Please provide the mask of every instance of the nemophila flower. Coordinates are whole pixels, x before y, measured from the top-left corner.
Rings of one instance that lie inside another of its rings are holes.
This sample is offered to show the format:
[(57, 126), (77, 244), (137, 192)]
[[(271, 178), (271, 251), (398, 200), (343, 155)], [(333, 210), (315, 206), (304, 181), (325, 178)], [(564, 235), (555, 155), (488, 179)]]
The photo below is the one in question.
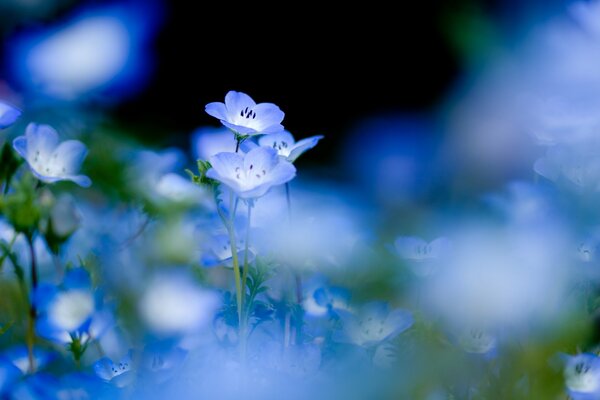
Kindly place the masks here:
[(15, 123), (17, 119), (21, 116), (22, 112), (18, 109), (7, 103), (1, 100), (0, 101), (0, 129), (4, 129), (9, 127)]
[(476, 328), (469, 328), (464, 330), (457, 336), (458, 343), (465, 352), (473, 354), (490, 355), (496, 350), (497, 340), (495, 336), (483, 330)]
[[(220, 233), (211, 236), (205, 243), (202, 253), (201, 264), (206, 267), (220, 266), (233, 267), (231, 246), (230, 242), (229, 235), (225, 233)], [(245, 250), (246, 236), (244, 232), (238, 232), (236, 239), (236, 245), (238, 260), (244, 260), (245, 254)], [(249, 246), (248, 253), (248, 262), (252, 262), (255, 257), (255, 250)]]
[(37, 333), (42, 337), (60, 343), (69, 343), (78, 340), (84, 343), (91, 339), (97, 339), (112, 325), (112, 318), (107, 311), (97, 310), (96, 301), (91, 285), (89, 274), (82, 268), (75, 268), (67, 272), (61, 287), (48, 284), (43, 284), (39, 286), (34, 299), (39, 313), (39, 317), (36, 326)]
[(349, 306), (350, 294), (349, 290), (339, 287), (332, 287), (323, 285), (308, 291), (306, 296), (304, 298), (303, 307), (307, 315), (315, 317), (329, 316), (337, 310), (348, 310)]
[(565, 362), (564, 372), (565, 384), (569, 394), (574, 400), (600, 399), (600, 359), (597, 355), (586, 353), (582, 353), (574, 356), (565, 356)]
[(186, 359), (188, 352), (183, 348), (175, 346), (169, 341), (160, 341), (149, 344), (144, 348), (140, 358), (140, 367), (153, 382), (160, 383), (164, 382), (172, 377), (182, 365)]
[(335, 332), (334, 339), (339, 342), (355, 344), (359, 346), (368, 347), (376, 345), (384, 341), (395, 337), (412, 326), (414, 320), (412, 314), (405, 310), (400, 309), (390, 310), (389, 305), (384, 302), (370, 302), (354, 312), (341, 310), (337, 312), (342, 322), (342, 329)]
[(248, 135), (269, 134), (280, 132), (284, 129), (281, 123), (285, 114), (275, 105), (271, 103), (264, 103), (256, 104), (252, 98), (243, 92), (229, 91), (225, 98), (225, 103), (215, 102), (207, 104), (205, 109), (208, 114), (220, 120), (222, 124), (236, 133), (244, 136)]
[(124, 387), (131, 381), (132, 377), (131, 371), (134, 365), (133, 356), (133, 352), (129, 351), (125, 356), (116, 363), (107, 357), (104, 357), (97, 361), (93, 366), (93, 370), (98, 377), (104, 381), (113, 383), (116, 387)]
[(267, 193), (272, 187), (286, 183), (295, 177), (296, 169), (291, 163), (278, 157), (277, 153), (273, 148), (258, 147), (243, 155), (236, 153), (220, 153), (210, 158), (211, 167), (205, 175), (222, 183), (235, 192), (241, 199), (252, 199), (260, 197)]
[(114, 100), (137, 91), (148, 79), (152, 63), (149, 50), (150, 41), (155, 31), (161, 15), (160, 9), (153, 3), (128, 2), (82, 8), (62, 21), (43, 29), (36, 28), (24, 30), (11, 40), (8, 49), (11, 61), (11, 73), (23, 86), (36, 94), (42, 94), (63, 100), (74, 100), (94, 94), (102, 94), (106, 96), (95, 96), (96, 100)]
[(65, 180), (74, 182), (83, 187), (88, 187), (92, 184), (89, 177), (78, 174), (79, 170), (84, 159), (87, 154), (87, 150), (84, 144), (75, 140), (68, 140), (59, 144), (57, 132), (51, 126), (32, 123), (27, 126), (25, 135), (16, 138), (13, 142), (13, 147), (18, 154), (25, 159), (34, 175), (40, 180), (47, 183), (52, 183)]
[[(4, 356), (19, 370), (21, 374), (26, 374), (30, 372), (29, 355), (28, 349), (25, 345), (21, 345), (9, 349), (4, 352)], [(35, 371), (41, 370), (54, 358), (54, 354), (39, 348), (33, 348), (33, 358)]]
[(275, 134), (261, 136), (258, 140), (258, 144), (261, 146), (270, 147), (274, 148), (280, 156), (291, 162), (295, 162), (300, 155), (316, 146), (319, 141), (324, 137), (320, 135), (309, 137), (296, 142), (292, 134), (286, 131), (283, 131)]
[(194, 333), (210, 325), (220, 301), (216, 294), (197, 285), (188, 277), (181, 275), (165, 275), (155, 277), (148, 285), (139, 302), (139, 310), (143, 319), (151, 330), (159, 335), (172, 336), (184, 335)]
[(155, 191), (160, 197), (173, 203), (196, 204), (205, 198), (206, 198), (206, 194), (202, 188), (180, 175), (173, 173), (169, 173), (162, 176), (158, 181), (155, 187)]
[(417, 237), (403, 236), (397, 238), (394, 243), (395, 248), (399, 256), (408, 262), (408, 264), (415, 274), (419, 276), (427, 276), (434, 272), (438, 266), (440, 259), (448, 255), (451, 245), (449, 239), (442, 237), (429, 242)]

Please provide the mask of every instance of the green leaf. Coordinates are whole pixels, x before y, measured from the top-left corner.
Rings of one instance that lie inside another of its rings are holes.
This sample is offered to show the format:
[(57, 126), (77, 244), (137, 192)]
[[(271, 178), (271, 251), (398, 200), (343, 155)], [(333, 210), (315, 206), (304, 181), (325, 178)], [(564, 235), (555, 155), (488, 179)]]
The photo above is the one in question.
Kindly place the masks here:
[(0, 153), (0, 182), (5, 183), (5, 187), (4, 192), (6, 193), (10, 184), (11, 180), (21, 163), (21, 161), (15, 154), (12, 148), (8, 142), (5, 142)]

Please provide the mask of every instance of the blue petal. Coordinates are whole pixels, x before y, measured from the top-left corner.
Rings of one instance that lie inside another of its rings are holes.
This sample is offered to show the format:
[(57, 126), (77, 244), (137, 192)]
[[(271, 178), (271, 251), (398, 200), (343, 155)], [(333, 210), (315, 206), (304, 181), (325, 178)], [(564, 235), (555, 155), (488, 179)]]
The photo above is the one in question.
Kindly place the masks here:
[(405, 310), (398, 309), (391, 312), (386, 320), (386, 324), (393, 328), (392, 332), (389, 336), (390, 338), (404, 331), (412, 326), (414, 322), (414, 318), (410, 312)]
[(59, 141), (58, 134), (51, 126), (41, 124), (31, 123), (26, 127), (27, 149), (27, 154), (26, 159), (29, 161), (35, 157), (37, 152), (42, 155), (50, 156), (50, 155), (57, 146)]
[(0, 395), (7, 392), (10, 388), (13, 383), (20, 377), (21, 371), (9, 361), (5, 359), (0, 359)]
[(214, 155), (210, 158), (210, 162), (212, 167), (219, 175), (223, 177), (234, 178), (238, 172), (237, 169), (242, 169), (244, 166), (244, 158), (239, 154), (231, 152), (225, 152)]
[(271, 171), (269, 175), (269, 180), (272, 185), (280, 185), (286, 183), (290, 181), (295, 177), (296, 173), (296, 169), (293, 164), (287, 161), (281, 160)]
[(64, 173), (69, 175), (76, 174), (79, 170), (87, 154), (87, 148), (82, 142), (75, 140), (68, 140), (61, 143), (52, 153), (52, 162), (62, 164), (64, 169)]
[(289, 161), (293, 162), (302, 154), (308, 150), (316, 146), (319, 141), (324, 137), (322, 136), (314, 136), (298, 141), (294, 146), (288, 157)]
[(269, 172), (276, 166), (279, 161), (276, 150), (272, 148), (268, 147), (257, 147), (245, 155), (244, 162), (244, 169), (258, 171), (257, 173), (261, 173), (262, 171)]
[(237, 133), (241, 135), (255, 135), (260, 133), (256, 130), (256, 129), (234, 124), (229, 122), (225, 120), (221, 120), (221, 123), (228, 128)]
[(293, 136), (290, 132), (286, 131), (282, 131), (280, 132), (261, 136), (258, 140), (259, 146), (270, 147), (276, 147), (274, 146), (281, 143), (285, 143), (291, 147), (295, 144), (295, 140)]
[(0, 101), (0, 130), (8, 127), (15, 123), (17, 119), (21, 116), (22, 112), (16, 108), (8, 104), (3, 101)]
[(212, 156), (221, 152), (230, 152), (235, 151), (236, 145), (235, 137), (230, 130), (223, 128), (201, 128), (196, 130), (192, 136), (192, 149), (195, 160), (207, 160)]
[(13, 140), (13, 147), (16, 152), (23, 158), (26, 159), (27, 155), (27, 138), (24, 136), (19, 136)]
[(91, 289), (91, 279), (88, 271), (80, 267), (71, 269), (66, 273), (63, 282), (63, 286), (67, 289)]
[(214, 102), (206, 105), (205, 110), (208, 114), (220, 120), (224, 120), (228, 119), (228, 116), (227, 109), (224, 103), (218, 102)]
[(257, 130), (262, 133), (275, 133), (283, 130), (283, 126), (281, 126), (281, 122), (283, 121), (285, 114), (279, 107), (274, 104), (270, 103), (262, 103), (253, 108), (257, 116), (256, 120), (258, 126)]
[(69, 176), (65, 177), (65, 180), (69, 180), (73, 182), (82, 187), (86, 188), (90, 187), (92, 183), (91, 179), (87, 176), (83, 175), (71, 175), (73, 176)]
[(230, 91), (226, 94), (225, 101), (225, 105), (230, 116), (239, 114), (243, 110), (247, 107), (249, 108), (253, 108), (257, 105), (252, 98), (243, 92)]

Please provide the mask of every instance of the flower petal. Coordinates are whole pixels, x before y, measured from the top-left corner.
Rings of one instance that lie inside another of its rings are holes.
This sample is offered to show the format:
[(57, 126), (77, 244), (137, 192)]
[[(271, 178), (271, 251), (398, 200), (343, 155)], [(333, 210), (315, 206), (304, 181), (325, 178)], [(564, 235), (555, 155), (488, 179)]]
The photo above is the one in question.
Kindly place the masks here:
[(229, 91), (226, 95), (225, 100), (225, 104), (229, 117), (228, 119), (231, 119), (239, 114), (243, 110), (247, 107), (249, 108), (253, 108), (257, 105), (252, 98), (246, 94), (242, 92), (233, 91)]
[(65, 180), (69, 180), (77, 184), (82, 187), (86, 188), (91, 186), (92, 182), (90, 178), (88, 176), (82, 175), (73, 175), (65, 177)]
[(271, 147), (275, 148), (277, 144), (278, 145), (282, 143), (286, 143), (290, 149), (295, 145), (295, 140), (293, 136), (290, 132), (286, 131), (282, 131), (280, 132), (261, 136), (258, 140), (259, 145), (265, 147)]
[(255, 135), (260, 133), (256, 130), (256, 129), (244, 126), (234, 124), (224, 120), (221, 120), (221, 123), (228, 128), (237, 133), (241, 135)]
[(227, 119), (228, 117), (227, 109), (224, 103), (218, 102), (213, 102), (206, 105), (205, 108), (206, 113), (218, 119), (223, 120)]
[(48, 125), (39, 125), (35, 123), (31, 123), (26, 127), (27, 149), (27, 154), (26, 159), (31, 163), (36, 157), (40, 157), (41, 160), (48, 160), (54, 150), (57, 146), (59, 140), (58, 135), (55, 129)]
[(277, 156), (277, 153), (274, 149), (265, 147), (257, 147), (246, 154), (244, 158), (244, 168), (246, 171), (250, 170), (259, 173), (263, 174), (270, 172), (277, 164), (279, 160)]
[(230, 152), (222, 152), (210, 157), (211, 169), (214, 169), (218, 175), (225, 178), (234, 179), (239, 171), (239, 169), (242, 169), (244, 165), (244, 160), (242, 155), (236, 153)]
[(272, 186), (279, 185), (286, 183), (290, 181), (295, 177), (296, 173), (296, 169), (293, 164), (285, 160), (281, 160), (271, 171), (269, 174), (269, 180)]
[(256, 114), (256, 122), (257, 130), (262, 133), (275, 133), (284, 129), (281, 123), (283, 121), (285, 114), (279, 107), (271, 103), (262, 103), (255, 106), (254, 111)]
[(24, 136), (19, 136), (13, 140), (13, 147), (14, 149), (21, 157), (26, 158), (27, 156), (27, 138)]
[(83, 161), (87, 154), (87, 148), (82, 142), (75, 140), (68, 140), (63, 142), (53, 151), (50, 159), (48, 162), (48, 167), (50, 171), (54, 171), (56, 176), (67, 175), (71, 175), (76, 174), (79, 170)]
[(324, 136), (320, 135), (319, 136), (315, 136), (303, 139), (296, 143), (290, 152), (288, 159), (290, 162), (294, 162), (298, 157), (308, 150), (316, 146), (317, 144)]
[(15, 123), (17, 119), (21, 116), (22, 112), (16, 108), (3, 101), (0, 101), (0, 130), (8, 127)]

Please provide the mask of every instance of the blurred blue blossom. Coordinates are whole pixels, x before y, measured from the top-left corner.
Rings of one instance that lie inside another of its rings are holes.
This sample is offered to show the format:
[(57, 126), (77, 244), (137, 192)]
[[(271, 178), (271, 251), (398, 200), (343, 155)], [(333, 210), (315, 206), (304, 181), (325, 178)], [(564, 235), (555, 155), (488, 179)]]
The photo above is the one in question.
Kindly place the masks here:
[(289, 162), (279, 158), (276, 151), (272, 148), (258, 147), (243, 155), (236, 153), (220, 153), (210, 158), (212, 168), (206, 173), (207, 177), (214, 179), (226, 185), (242, 199), (252, 199), (260, 197), (267, 193), (274, 186), (281, 185), (293, 179), (296, 173), (295, 167)]
[(575, 400), (592, 400), (600, 398), (600, 359), (597, 355), (588, 353), (583, 353), (573, 356), (565, 355), (565, 365), (564, 370), (565, 384), (571, 397)]
[(334, 339), (339, 342), (349, 343), (365, 347), (375, 346), (386, 340), (391, 339), (398, 335), (412, 326), (414, 321), (412, 314), (408, 311), (400, 309), (395, 309), (391, 310), (388, 304), (380, 301), (365, 304), (357, 310), (347, 311), (340, 310), (338, 311), (342, 324), (342, 329), (335, 332)]
[(195, 160), (208, 160), (213, 156), (219, 153), (226, 152), (231, 152), (235, 151), (237, 143), (235, 137), (230, 130), (224, 127), (219, 128), (203, 127), (196, 130), (192, 135), (191, 140), (192, 154)]
[(402, 259), (406, 260), (412, 271), (418, 276), (427, 276), (435, 272), (435, 271), (448, 255), (451, 250), (451, 244), (450, 240), (444, 237), (438, 238), (430, 242), (427, 242), (421, 238), (408, 236), (397, 237), (394, 243), (395, 250)]
[(262, 103), (256, 104), (253, 99), (243, 92), (229, 91), (225, 98), (225, 103), (215, 102), (206, 105), (206, 112), (210, 115), (220, 120), (223, 125), (230, 129), (238, 135), (246, 136), (247, 135), (270, 134), (280, 132), (284, 129), (281, 123), (284, 117), (284, 113), (275, 105), (271, 103)]
[(20, 110), (4, 101), (0, 100), (0, 129), (4, 129), (14, 124), (19, 117), (20, 117), (22, 113)]
[(83, 187), (88, 187), (92, 184), (88, 176), (77, 174), (83, 161), (87, 154), (87, 150), (84, 144), (75, 140), (69, 140), (59, 144), (57, 132), (50, 126), (31, 123), (27, 128), (25, 135), (17, 137), (13, 142), (13, 146), (16, 152), (26, 160), (33, 174), (43, 182), (52, 183), (64, 180), (72, 181)]
[(109, 5), (84, 7), (57, 24), (45, 29), (30, 29), (12, 38), (8, 51), (14, 79), (34, 94), (43, 95), (58, 99), (71, 101), (93, 96), (97, 99), (104, 94), (106, 100), (113, 101), (136, 92), (145, 84), (151, 72), (152, 62), (150, 47), (161, 13), (160, 2), (152, 0), (120, 2)]

